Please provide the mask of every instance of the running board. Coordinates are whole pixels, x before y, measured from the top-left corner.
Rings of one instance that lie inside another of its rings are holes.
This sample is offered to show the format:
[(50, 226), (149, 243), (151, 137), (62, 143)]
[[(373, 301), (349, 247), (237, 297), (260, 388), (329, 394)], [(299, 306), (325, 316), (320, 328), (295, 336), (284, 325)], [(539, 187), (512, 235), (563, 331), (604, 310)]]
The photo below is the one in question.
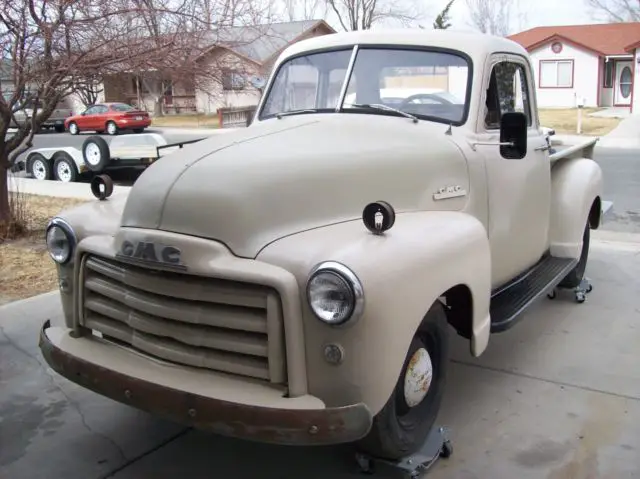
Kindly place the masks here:
[(542, 260), (520, 279), (508, 287), (497, 292), (491, 299), (490, 309), (491, 317), (491, 333), (502, 332), (511, 328), (521, 318), (524, 311), (541, 296), (551, 293), (554, 289), (575, 266), (579, 261), (576, 259), (548, 256)]

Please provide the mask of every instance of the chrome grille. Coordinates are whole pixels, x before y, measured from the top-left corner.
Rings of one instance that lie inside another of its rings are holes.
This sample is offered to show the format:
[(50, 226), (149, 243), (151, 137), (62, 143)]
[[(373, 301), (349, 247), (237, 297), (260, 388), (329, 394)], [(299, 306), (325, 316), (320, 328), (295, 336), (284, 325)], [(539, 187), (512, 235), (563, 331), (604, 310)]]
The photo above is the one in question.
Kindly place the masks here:
[(171, 362), (266, 380), (278, 384), (286, 382), (285, 354), (282, 310), (278, 293), (269, 287), (214, 278), (154, 270), (90, 255), (83, 260), (80, 324), (123, 342), (143, 352)]

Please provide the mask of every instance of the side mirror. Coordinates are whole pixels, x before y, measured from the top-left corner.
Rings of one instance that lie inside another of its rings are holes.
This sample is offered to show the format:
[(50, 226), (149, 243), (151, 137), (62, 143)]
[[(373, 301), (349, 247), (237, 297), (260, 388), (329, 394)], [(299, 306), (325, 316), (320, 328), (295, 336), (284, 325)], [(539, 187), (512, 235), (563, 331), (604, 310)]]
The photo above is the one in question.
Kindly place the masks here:
[(527, 152), (527, 118), (525, 114), (517, 112), (508, 112), (503, 114), (502, 113), (500, 131), (500, 152), (503, 158), (508, 159), (521, 159), (525, 157)]

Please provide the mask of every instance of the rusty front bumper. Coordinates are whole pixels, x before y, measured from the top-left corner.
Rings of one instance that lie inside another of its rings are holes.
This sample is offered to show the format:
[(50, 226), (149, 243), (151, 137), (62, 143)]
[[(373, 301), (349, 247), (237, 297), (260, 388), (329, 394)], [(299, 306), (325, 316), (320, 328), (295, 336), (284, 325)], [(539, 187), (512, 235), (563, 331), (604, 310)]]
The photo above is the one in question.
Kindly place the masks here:
[(99, 394), (181, 424), (227, 436), (269, 443), (288, 445), (325, 445), (352, 442), (364, 437), (371, 427), (372, 417), (368, 407), (361, 403), (342, 407), (319, 409), (279, 409), (234, 403), (163, 386), (123, 374), (73, 356), (55, 346), (45, 332), (51, 326), (48, 319), (41, 329), (39, 343), (43, 356), (51, 368), (64, 377)]

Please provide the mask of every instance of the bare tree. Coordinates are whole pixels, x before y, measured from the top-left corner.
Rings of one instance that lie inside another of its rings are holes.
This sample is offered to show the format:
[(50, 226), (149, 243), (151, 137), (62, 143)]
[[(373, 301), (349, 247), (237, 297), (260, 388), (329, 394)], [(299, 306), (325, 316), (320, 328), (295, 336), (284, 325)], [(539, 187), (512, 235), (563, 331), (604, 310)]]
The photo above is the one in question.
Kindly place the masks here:
[(404, 4), (399, 0), (326, 0), (327, 4), (342, 28), (347, 31), (354, 30), (364, 30), (369, 29), (374, 25), (383, 22), (389, 24), (393, 23), (405, 26), (410, 26), (423, 17), (424, 13), (421, 7), (422, 3), (409, 0), (405, 0)]
[(329, 6), (327, 0), (284, 0), (284, 18), (289, 21), (324, 19), (327, 15)]
[(640, 0), (585, 0), (586, 6), (591, 10), (591, 14), (594, 19), (603, 19), (611, 23), (628, 22), (636, 22), (640, 21)]
[[(205, 23), (196, 7), (202, 4), (199, 0), (95, 0), (0, 0), (0, 46), (3, 58), (2, 68), (11, 80), (0, 83), (0, 234), (12, 222), (8, 190), (8, 172), (18, 157), (32, 146), (33, 135), (52, 113), (59, 101), (92, 79), (141, 71), (145, 76), (155, 70), (162, 80), (179, 78), (190, 83), (204, 82), (208, 85), (223, 82), (223, 56), (220, 64), (200, 61), (203, 55), (219, 44), (219, 32), (238, 24), (252, 24), (258, 21), (259, 10), (250, 1), (230, 0), (211, 0), (210, 7), (216, 10), (214, 25)], [(21, 122), (15, 118), (15, 112), (27, 103), (35, 105), (30, 121)], [(9, 127), (17, 124), (17, 130), (8, 136)]]
[(74, 85), (71, 88), (72, 93), (75, 93), (82, 102), (85, 107), (95, 104), (98, 100), (99, 96), (104, 90), (103, 83), (103, 77), (99, 74), (95, 74), (83, 79), (78, 79)]
[(513, 3), (513, 0), (466, 0), (470, 15), (472, 25), (483, 33), (501, 36), (507, 36), (510, 31), (510, 26)]

